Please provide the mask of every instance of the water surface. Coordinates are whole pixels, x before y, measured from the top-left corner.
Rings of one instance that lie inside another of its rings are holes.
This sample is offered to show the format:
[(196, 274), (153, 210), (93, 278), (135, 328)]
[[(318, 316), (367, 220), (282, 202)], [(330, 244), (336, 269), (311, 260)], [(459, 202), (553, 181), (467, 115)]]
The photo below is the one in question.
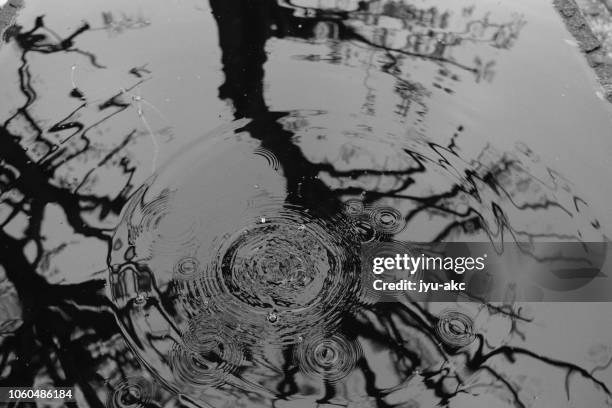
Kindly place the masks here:
[(0, 50), (0, 173), (1, 271), (3, 275), (3, 385), (51, 383), (78, 387), (83, 406), (156, 404), (175, 399), (203, 406), (511, 406), (610, 406), (610, 335), (607, 304), (546, 305), (416, 304), (373, 304), (359, 285), (359, 244), (376, 241), (484, 241), (503, 247), (504, 242), (563, 241), (605, 242), (610, 235), (610, 185), (612, 109), (601, 98), (596, 80), (553, 7), (548, 1), (414, 2), (319, 1), (250, 3), (239, 1), (59, 1), (28, 1)]

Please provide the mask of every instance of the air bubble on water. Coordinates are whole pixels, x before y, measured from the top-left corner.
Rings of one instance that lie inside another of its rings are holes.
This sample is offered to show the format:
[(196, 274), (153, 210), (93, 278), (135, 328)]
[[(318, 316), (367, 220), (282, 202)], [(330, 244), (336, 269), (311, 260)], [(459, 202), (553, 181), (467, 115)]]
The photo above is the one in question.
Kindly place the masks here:
[(275, 312), (273, 311), (268, 314), (267, 319), (270, 323), (276, 323), (278, 320), (278, 314)]
[(146, 294), (142, 293), (139, 293), (134, 300), (134, 303), (139, 306), (145, 305), (147, 298)]

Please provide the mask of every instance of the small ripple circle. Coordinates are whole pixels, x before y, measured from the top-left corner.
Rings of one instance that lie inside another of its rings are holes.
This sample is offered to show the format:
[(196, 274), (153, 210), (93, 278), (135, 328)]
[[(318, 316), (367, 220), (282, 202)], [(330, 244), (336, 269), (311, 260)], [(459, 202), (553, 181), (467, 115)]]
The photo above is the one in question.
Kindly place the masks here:
[(125, 379), (118, 384), (108, 393), (106, 403), (107, 408), (145, 408), (156, 402), (157, 402), (158, 396), (152, 383), (146, 379), (141, 377), (130, 377)]
[(375, 207), (368, 209), (369, 216), (374, 229), (383, 234), (395, 234), (402, 231), (405, 226), (405, 222), (400, 211), (392, 207)]
[(439, 339), (447, 346), (453, 348), (461, 348), (467, 346), (473, 342), (475, 337), (472, 318), (460, 311), (452, 309), (447, 309), (440, 314), (436, 326), (436, 333)]
[(311, 377), (320, 378), (332, 382), (337, 382), (348, 376), (352, 371), (363, 353), (359, 342), (350, 340), (345, 337), (338, 334), (327, 335), (322, 334), (306, 336), (300, 343), (296, 345), (294, 352), (294, 360), (304, 374)]
[(190, 385), (203, 387), (212, 386), (217, 386), (225, 382), (227, 376), (235, 372), (242, 360), (242, 351), (227, 328), (205, 315), (195, 317), (191, 320), (182, 336), (182, 343), (174, 346), (170, 356), (171, 365), (175, 374), (182, 382)]

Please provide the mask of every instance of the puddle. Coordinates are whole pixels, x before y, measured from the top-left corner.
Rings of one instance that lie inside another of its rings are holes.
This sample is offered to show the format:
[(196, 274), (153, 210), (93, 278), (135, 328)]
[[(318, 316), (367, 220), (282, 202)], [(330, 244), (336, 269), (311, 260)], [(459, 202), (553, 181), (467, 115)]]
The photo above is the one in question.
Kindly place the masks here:
[[(437, 308), (435, 304), (368, 304), (359, 276), (359, 244), (378, 241), (484, 241), (502, 248), (505, 242), (569, 241), (606, 242), (612, 218), (607, 205), (612, 189), (606, 178), (612, 165), (612, 108), (597, 96), (597, 80), (548, 1), (421, 2), (283, 1), (258, 4), (240, 1), (56, 1), (52, 7), (41, 1), (28, 1), (0, 47), (0, 193), (4, 326), (26, 338), (33, 355), (52, 355), (57, 362), (28, 366), (14, 358), (25, 353), (4, 337), (12, 366), (7, 382), (35, 378), (52, 381), (63, 376), (80, 388), (83, 400), (125, 406), (167, 401), (178, 394), (186, 402), (207, 406), (430, 406), (435, 404), (505, 406), (611, 406), (605, 353), (596, 354), (546, 343), (560, 328), (526, 316), (517, 305)], [(572, 316), (601, 343), (610, 333), (592, 318), (593, 309), (582, 305), (557, 316)]]

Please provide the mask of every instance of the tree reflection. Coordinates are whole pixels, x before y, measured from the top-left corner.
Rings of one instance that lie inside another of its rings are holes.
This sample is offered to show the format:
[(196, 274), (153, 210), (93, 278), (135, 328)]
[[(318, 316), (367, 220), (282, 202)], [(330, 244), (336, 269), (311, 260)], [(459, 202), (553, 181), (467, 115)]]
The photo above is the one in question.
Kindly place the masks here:
[[(493, 191), (495, 199), (512, 197), (515, 190), (530, 187), (536, 178), (513, 157), (485, 149), (476, 163), (463, 163), (464, 183), (457, 182), (440, 191), (429, 191), (430, 164), (439, 161), (450, 166), (450, 160), (460, 161), (456, 148), (461, 136), (460, 128), (445, 147), (429, 143), (428, 158), (419, 151), (403, 151), (410, 159), (409, 167), (390, 169), (383, 162), (372, 168), (338, 168), (332, 160), (313, 160), (296, 140), (290, 112), (271, 112), (265, 101), (264, 83), (267, 41), (274, 36), (312, 41), (331, 37), (332, 63), (346, 63), (346, 54), (340, 50), (356, 45), (385, 56), (375, 67), (396, 80), (395, 92), (402, 98), (397, 113), (403, 117), (417, 104), (419, 113), (425, 111), (428, 87), (408, 79), (403, 61), (410, 59), (426, 60), (446, 78), (456, 81), (463, 72), (472, 75), (475, 81), (491, 80), (494, 63), (476, 58), (472, 61), (453, 59), (449, 50), (469, 41), (489, 41), (494, 48), (509, 49), (519, 34), (522, 20), (499, 24), (483, 19), (470, 21), (462, 32), (448, 32), (450, 15), (435, 8), (419, 9), (401, 2), (360, 2), (354, 11), (315, 9), (282, 3), (239, 0), (209, 0), (218, 26), (224, 76), (218, 97), (232, 101), (235, 117), (252, 119), (244, 129), (276, 158), (288, 185), (287, 203), (316, 209), (321, 213), (340, 214), (347, 197), (360, 196), (367, 206), (385, 199), (399, 199), (412, 204), (402, 215), (409, 225), (422, 215), (444, 218), (444, 224), (430, 240), (439, 241), (452, 238), (452, 234), (503, 234), (504, 228), (511, 236), (534, 238), (547, 232), (519, 230), (509, 222), (509, 217), (493, 199), (489, 204), (494, 222), (464, 202), (488, 200), (481, 191)], [(30, 386), (41, 377), (58, 386), (78, 385), (89, 405), (102, 407), (100, 367), (110, 372), (109, 377), (127, 378), (138, 364), (120, 340), (115, 318), (126, 310), (115, 310), (103, 292), (105, 281), (102, 274), (80, 284), (51, 283), (39, 272), (46, 255), (41, 228), (49, 204), (59, 207), (75, 234), (110, 244), (110, 229), (98, 227), (97, 221), (114, 220), (133, 190), (134, 163), (126, 150), (136, 131), (126, 132), (122, 142), (104, 152), (96, 151), (87, 132), (133, 105), (122, 91), (93, 106), (86, 102), (46, 129), (30, 111), (38, 96), (28, 59), (31, 54), (75, 53), (86, 57), (93, 67), (102, 67), (96, 56), (76, 46), (78, 36), (91, 28), (86, 23), (64, 38), (50, 31), (40, 16), (29, 31), (19, 27), (11, 31), (11, 38), (22, 52), (18, 74), (25, 101), (0, 127), (0, 266), (20, 300), (21, 324), (2, 334), (2, 386)], [(451, 345), (441, 343), (436, 329), (440, 319), (426, 306), (408, 302), (404, 304), (362, 305), (358, 312), (347, 314), (342, 330), (349, 339), (361, 336), (391, 352), (395, 373), (402, 383), (421, 382), (441, 406), (463, 393), (472, 396), (482, 387), (510, 396), (515, 407), (529, 406), (521, 397), (525, 385), (513, 382), (495, 363), (507, 363), (526, 357), (584, 378), (609, 395), (608, 388), (584, 368), (515, 347), (488, 344), (482, 334), (468, 351), (457, 352)], [(113, 161), (122, 169), (124, 184), (116, 198), (84, 192), (96, 168)], [(366, 355), (356, 364), (376, 407), (396, 406), (393, 392), (377, 386), (377, 372)], [(520, 325), (529, 320), (514, 306), (481, 306), (490, 316), (503, 315), (513, 320), (512, 335), (520, 335)], [(296, 393), (295, 369), (287, 362), (278, 389), (280, 401)], [(566, 203), (536, 200), (528, 203), (516, 203), (516, 209), (546, 211), (569, 208)], [(66, 178), (60, 170), (79, 160), (88, 167), (79, 181)], [(326, 394), (318, 403), (331, 403), (345, 391), (326, 383)], [(75, 118), (77, 112), (93, 108), (97, 119), (87, 124)], [(347, 142), (343, 147), (347, 163), (361, 154)], [(400, 22), (399, 30), (379, 25), (384, 16)], [(68, 131), (61, 144), (53, 142), (48, 135)], [(150, 72), (142, 66), (132, 72), (138, 79)], [(66, 93), (79, 99), (84, 95), (75, 87)], [(108, 29), (114, 29), (112, 15), (106, 15)], [(156, 288), (168, 298), (171, 288)], [(475, 10), (466, 9), (463, 16), (470, 19)], [(577, 208), (582, 199), (572, 195)], [(419, 341), (427, 342), (431, 347), (420, 347)], [(418, 195), (409, 189), (421, 186)], [(310, 54), (305, 59), (321, 61)], [(453, 88), (440, 85), (449, 94)]]
[[(2, 219), (0, 235), (0, 269), (14, 288), (20, 301), (21, 323), (15, 331), (4, 336), (2, 346), (2, 386), (31, 386), (36, 382), (49, 382), (58, 386), (78, 386), (87, 402), (92, 406), (103, 406), (91, 381), (98, 381), (97, 368), (102, 361), (115, 362), (114, 367), (128, 368), (130, 358), (127, 349), (97, 353), (92, 347), (103, 342), (113, 342), (118, 333), (111, 305), (104, 294), (104, 280), (99, 278), (76, 284), (62, 284), (50, 283), (39, 273), (47, 255), (41, 230), (48, 205), (55, 205), (60, 208), (75, 234), (109, 242), (108, 231), (89, 223), (90, 214), (98, 214), (101, 220), (121, 210), (130, 189), (131, 175), (129, 160), (125, 161), (126, 187), (116, 199), (75, 192), (75, 183), (60, 174), (59, 169), (68, 167), (82, 156), (93, 167), (123, 153), (124, 143), (109, 151), (99, 164), (95, 161), (96, 154), (86, 135), (90, 127), (77, 121), (64, 120), (49, 128), (49, 132), (71, 129), (74, 133), (58, 145), (49, 139), (46, 132), (30, 111), (38, 97), (28, 59), (31, 53), (75, 53), (86, 56), (94, 67), (101, 67), (94, 55), (75, 46), (76, 37), (90, 28), (86, 23), (64, 39), (46, 28), (43, 17), (38, 17), (32, 29), (26, 31), (16, 26), (11, 32), (11, 36), (22, 51), (21, 65), (18, 72), (21, 90), (26, 100), (0, 127), (0, 150), (2, 154), (0, 165), (1, 182), (0, 186)], [(113, 113), (107, 114), (106, 110), (123, 109), (129, 105), (118, 102), (116, 95), (97, 108), (105, 113), (99, 123), (113, 118)], [(66, 142), (78, 134), (85, 145), (72, 145)], [(133, 137), (131, 133), (126, 136), (126, 141)], [(86, 108), (84, 103), (77, 110)]]
[[(437, 194), (414, 195), (409, 193), (412, 186), (426, 180), (417, 176), (431, 174), (426, 165), (437, 160), (450, 166), (457, 158), (456, 145), (460, 128), (447, 147), (430, 144), (432, 157), (424, 157), (421, 152), (404, 150), (412, 159), (410, 168), (395, 170), (384, 167), (344, 170), (335, 169), (333, 161), (315, 162), (308, 159), (294, 141), (291, 127), (278, 125), (286, 114), (267, 111), (263, 96), (263, 68), (252, 67), (265, 62), (265, 41), (273, 35), (303, 37), (307, 31), (316, 35), (323, 32), (345, 41), (356, 41), (386, 53), (390, 61), (383, 70), (397, 78), (396, 92), (403, 93), (404, 101), (424, 88), (402, 79), (398, 61), (404, 58), (423, 58), (440, 65), (445, 75), (453, 75), (449, 69), (472, 72), (476, 82), (492, 79), (494, 63), (475, 57), (473, 67), (447, 56), (447, 49), (469, 41), (481, 41), (484, 36), (495, 48), (508, 49), (525, 23), (519, 19), (507, 24), (492, 24), (486, 19), (468, 22), (465, 32), (421, 35), (409, 35), (406, 44), (396, 46), (385, 28), (368, 36), (363, 28), (355, 28), (350, 19), (316, 10), (308, 14), (323, 17), (309, 20), (289, 14), (281, 7), (274, 12), (266, 9), (255, 22), (250, 17), (252, 13), (243, 1), (210, 1), (218, 25), (225, 77), (221, 90), (231, 85), (248, 83), (246, 87), (232, 93), (220, 92), (220, 97), (232, 100), (236, 117), (250, 117), (253, 121), (244, 128), (277, 158), (287, 180), (288, 202), (331, 212), (340, 211), (342, 197), (365, 193), (362, 200), (366, 204), (393, 197), (411, 201), (416, 205), (404, 218), (408, 224), (423, 212), (447, 217), (451, 221), (433, 237), (433, 241), (446, 240), (457, 230), (468, 236), (482, 230), (503, 240), (504, 230), (516, 239), (528, 237), (533, 240), (540, 234), (519, 230), (512, 226), (502, 208), (493, 201), (491, 207), (497, 228), (474, 206), (458, 205), (470, 196), (482, 203), (482, 185), (492, 189), (497, 197), (513, 195), (509, 190), (518, 186), (512, 178), (534, 179), (514, 158), (486, 149), (481, 153), (482, 162), (457, 171), (465, 171), (466, 185), (458, 183)], [(484, 386), (519, 407), (529, 406), (522, 395), (525, 384), (517, 384), (492, 363), (499, 355), (511, 363), (525, 356), (564, 370), (568, 379), (575, 374), (582, 376), (610, 395), (607, 386), (578, 365), (555, 360), (518, 347), (489, 345), (483, 335), (478, 335), (474, 348), (460, 353), (439, 343), (435, 329), (438, 318), (421, 305), (412, 303), (405, 305), (385, 304), (362, 308), (357, 314), (347, 314), (343, 331), (353, 338), (361, 336), (393, 352), (393, 363), (404, 383), (409, 383), (415, 375), (440, 399), (438, 404), (448, 404), (451, 399), (462, 394), (477, 396), (470, 390)], [(440, 15), (436, 9), (421, 10), (390, 1), (377, 16), (367, 15), (364, 21), (375, 24), (380, 16), (387, 15), (399, 18), (405, 30), (413, 19), (419, 25), (447, 27), (449, 15)], [(365, 356), (358, 364), (365, 380), (368, 393), (379, 407), (394, 406), (386, 401), (393, 392), (377, 388), (377, 374)], [(522, 336), (520, 325), (528, 320), (512, 304), (501, 307), (487, 306), (488, 313), (505, 315), (512, 320), (511, 335)], [(517, 210), (536, 209), (544, 211), (565, 207), (561, 202), (545, 201), (517, 204)], [(407, 348), (402, 346), (422, 336), (439, 345), (432, 356), (419, 347)], [(393, 178), (392, 189), (363, 188), (362, 179)], [(296, 390), (294, 372), (288, 366), (279, 388), (283, 395)], [(329, 403), (344, 392), (327, 383), (325, 397), (317, 402)], [(321, 180), (321, 173), (331, 177), (339, 187), (333, 188)], [(321, 30), (320, 25), (326, 18), (335, 29)], [(247, 34), (234, 28), (249, 26)], [(580, 239), (577, 234), (558, 238)], [(280, 27), (279, 32), (273, 33), (269, 27)], [(368, 9), (368, 5), (362, 2), (360, 10)], [(474, 10), (464, 10), (465, 15), (470, 16)], [(333, 58), (329, 61), (337, 64), (341, 58)], [(310, 56), (308, 60), (326, 60)], [(420, 367), (431, 367), (421, 373)]]

